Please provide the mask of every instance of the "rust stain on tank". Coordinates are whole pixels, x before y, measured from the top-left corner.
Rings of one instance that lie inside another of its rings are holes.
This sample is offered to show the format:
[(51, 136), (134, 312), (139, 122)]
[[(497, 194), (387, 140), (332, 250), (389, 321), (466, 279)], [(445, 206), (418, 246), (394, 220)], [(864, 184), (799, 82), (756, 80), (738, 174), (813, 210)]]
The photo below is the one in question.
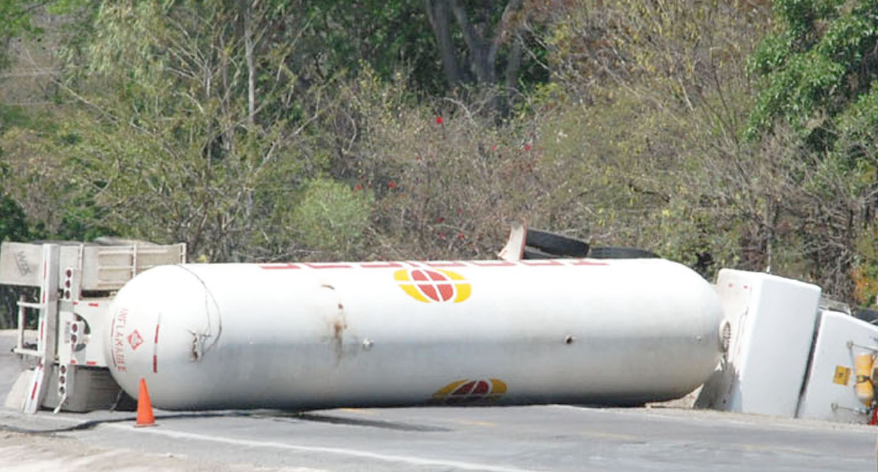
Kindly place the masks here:
[(344, 305), (338, 300), (336, 290), (334, 286), (328, 283), (321, 283), (319, 287), (332, 291), (324, 293), (332, 293), (331, 297), (334, 299), (335, 306), (329, 305), (324, 305), (326, 310), (325, 312), (326, 319), (330, 333), (328, 340), (332, 347), (335, 356), (336, 366), (340, 363), (344, 355), (344, 339), (345, 331), (348, 327), (346, 320), (344, 309)]
[(344, 330), (347, 326), (342, 319), (336, 319), (332, 324), (334, 335), (333, 333), (333, 338), (341, 342), (342, 336)]
[(344, 340), (343, 342), (344, 330), (348, 327), (341, 312), (338, 317), (332, 323), (332, 328), (333, 332), (332, 341), (336, 358), (336, 363), (340, 362), (344, 353)]
[(337, 313), (332, 323), (333, 339), (334, 349), (336, 357), (336, 363), (339, 364), (344, 354), (344, 332), (347, 328), (343, 304), (339, 301), (337, 304)]

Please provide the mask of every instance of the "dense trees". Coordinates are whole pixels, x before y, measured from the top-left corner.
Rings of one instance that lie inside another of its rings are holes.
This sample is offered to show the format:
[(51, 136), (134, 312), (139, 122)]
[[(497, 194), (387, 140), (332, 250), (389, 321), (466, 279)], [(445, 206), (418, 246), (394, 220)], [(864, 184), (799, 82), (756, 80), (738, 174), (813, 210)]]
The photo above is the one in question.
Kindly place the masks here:
[[(783, 153), (788, 155), (793, 188), (777, 201), (776, 220), (791, 222), (798, 227), (791, 231), (813, 276), (840, 295), (867, 302), (877, 294), (874, 278), (878, 273), (875, 256), (874, 215), (878, 204), (876, 128), (878, 117), (875, 106), (878, 90), (875, 86), (878, 68), (878, 2), (863, 0), (843, 2), (778, 0), (774, 6), (778, 28), (764, 39), (752, 56), (751, 68), (760, 78), (761, 89), (749, 117), (747, 135), (764, 143), (782, 141)], [(856, 285), (850, 285), (852, 275)]]
[[(510, 0), (498, 3), (463, 0), (385, 1), (291, 0), (57, 1), (13, 0), (0, 7), (0, 36), (11, 50), (0, 102), (0, 237), (88, 239), (102, 233), (189, 244), (190, 258), (215, 261), (314, 259), (493, 257), (509, 221), (518, 219), (600, 243), (642, 246), (711, 274), (721, 266), (766, 270), (819, 283), (832, 295), (864, 304), (878, 292), (878, 249), (875, 245), (878, 97), (873, 85), (878, 75), (878, 4), (865, 0), (690, 1)], [(40, 69), (44, 105), (15, 104), (16, 92), (33, 85), (12, 72), (24, 67)], [(52, 68), (39, 61), (32, 52), (50, 42)]]

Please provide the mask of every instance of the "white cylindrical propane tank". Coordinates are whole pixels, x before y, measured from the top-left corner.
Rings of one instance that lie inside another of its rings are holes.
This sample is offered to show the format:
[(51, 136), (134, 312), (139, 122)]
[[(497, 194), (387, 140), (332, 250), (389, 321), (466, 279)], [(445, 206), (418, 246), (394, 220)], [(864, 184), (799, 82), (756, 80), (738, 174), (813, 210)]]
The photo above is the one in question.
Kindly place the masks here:
[(126, 392), (136, 397), (141, 376), (146, 379), (153, 406), (165, 409), (304, 408), (430, 404), (512, 404), (537, 403), (634, 404), (678, 398), (704, 382), (719, 361), (721, 307), (712, 287), (696, 273), (678, 263), (657, 259), (625, 260), (561, 260), (283, 264), (193, 264), (156, 267), (134, 278), (120, 290), (109, 311), (107, 361), (113, 376)]

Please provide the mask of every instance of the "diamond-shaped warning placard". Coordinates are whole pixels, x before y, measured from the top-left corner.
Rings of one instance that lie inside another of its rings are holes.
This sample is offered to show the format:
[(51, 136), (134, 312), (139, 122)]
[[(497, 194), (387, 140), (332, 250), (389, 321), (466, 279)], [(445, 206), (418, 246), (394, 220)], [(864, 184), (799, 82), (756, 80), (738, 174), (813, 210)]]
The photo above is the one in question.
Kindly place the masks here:
[(133, 351), (135, 350), (143, 343), (143, 339), (137, 330), (134, 330), (128, 337), (128, 341)]

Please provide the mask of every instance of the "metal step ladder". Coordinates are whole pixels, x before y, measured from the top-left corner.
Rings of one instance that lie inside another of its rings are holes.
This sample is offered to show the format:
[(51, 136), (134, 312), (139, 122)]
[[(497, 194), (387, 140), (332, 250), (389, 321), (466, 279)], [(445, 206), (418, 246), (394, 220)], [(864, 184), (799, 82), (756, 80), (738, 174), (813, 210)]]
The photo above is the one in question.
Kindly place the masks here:
[[(58, 281), (59, 257), (60, 251), (58, 245), (46, 244), (42, 246), (42, 260), (38, 303), (30, 303), (23, 300), (18, 300), (18, 329), (17, 344), (13, 352), (38, 358), (38, 365), (34, 370), (24, 402), (23, 411), (29, 414), (36, 414), (45, 397), (49, 374), (51, 373), (56, 353), (59, 287)], [(36, 350), (26, 348), (24, 344), (24, 332), (27, 309), (34, 309), (39, 311), (38, 325), (38, 338)]]

